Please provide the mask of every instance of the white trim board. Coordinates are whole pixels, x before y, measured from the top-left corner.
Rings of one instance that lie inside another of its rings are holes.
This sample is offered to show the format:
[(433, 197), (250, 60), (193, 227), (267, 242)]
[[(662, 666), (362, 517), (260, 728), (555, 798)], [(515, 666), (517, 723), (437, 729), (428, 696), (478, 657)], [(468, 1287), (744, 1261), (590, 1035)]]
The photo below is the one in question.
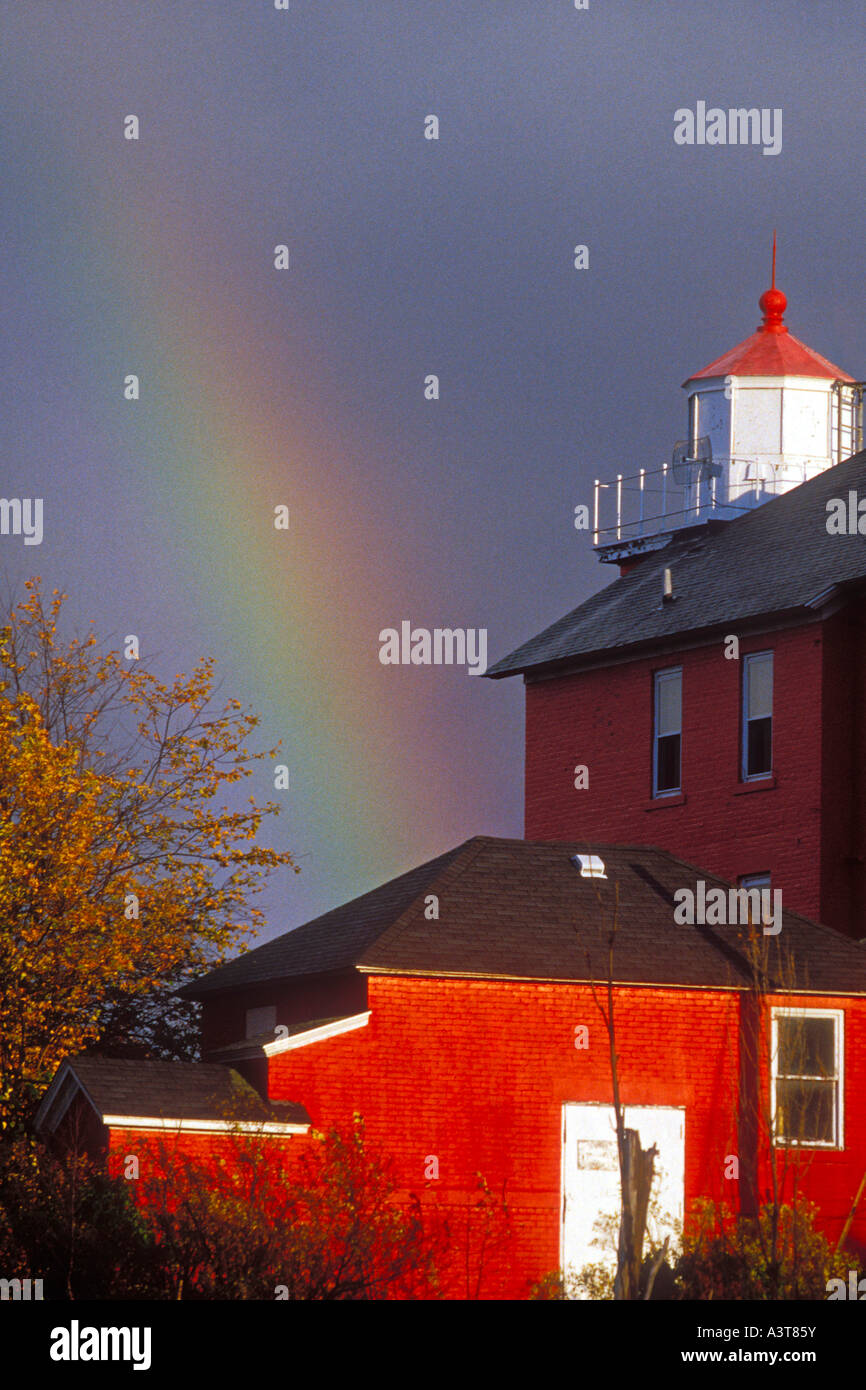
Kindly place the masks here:
[(265, 1054), (269, 1057), (293, 1050), (352, 1031), (366, 1026), (371, 1016), (371, 1010), (342, 1019), (293, 1035), (263, 1045)]
[(101, 1118), (103, 1124), (110, 1128), (165, 1130), (196, 1133), (228, 1133), (233, 1132), (278, 1135), (305, 1134), (309, 1132), (310, 1124), (269, 1121), (239, 1121), (180, 1119), (105, 1114)]

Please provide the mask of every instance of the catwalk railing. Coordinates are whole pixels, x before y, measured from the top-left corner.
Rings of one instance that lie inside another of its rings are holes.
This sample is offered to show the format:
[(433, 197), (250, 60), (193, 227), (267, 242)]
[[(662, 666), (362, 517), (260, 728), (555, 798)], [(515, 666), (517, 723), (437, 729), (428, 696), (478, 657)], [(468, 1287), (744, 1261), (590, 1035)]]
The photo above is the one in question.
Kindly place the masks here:
[(696, 465), (688, 482), (676, 475), (671, 463), (664, 463), (657, 469), (641, 469), (632, 474), (619, 474), (610, 482), (595, 479), (593, 502), (593, 545), (598, 546), (650, 537), (697, 524), (712, 518), (730, 519), (803, 482), (829, 466), (829, 460), (806, 457), (792, 459), (787, 456), (784, 465), (757, 463), (752, 459), (734, 457), (716, 458), (711, 465)]

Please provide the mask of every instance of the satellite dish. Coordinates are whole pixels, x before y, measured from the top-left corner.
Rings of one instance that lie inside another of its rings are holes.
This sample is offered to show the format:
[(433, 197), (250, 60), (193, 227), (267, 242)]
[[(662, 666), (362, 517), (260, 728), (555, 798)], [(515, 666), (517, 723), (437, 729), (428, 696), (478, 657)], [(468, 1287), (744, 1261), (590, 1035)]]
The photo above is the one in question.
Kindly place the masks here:
[(709, 436), (700, 436), (697, 440), (677, 441), (672, 452), (672, 471), (674, 479), (679, 485), (690, 486), (721, 475), (721, 466), (713, 462), (711, 440)]

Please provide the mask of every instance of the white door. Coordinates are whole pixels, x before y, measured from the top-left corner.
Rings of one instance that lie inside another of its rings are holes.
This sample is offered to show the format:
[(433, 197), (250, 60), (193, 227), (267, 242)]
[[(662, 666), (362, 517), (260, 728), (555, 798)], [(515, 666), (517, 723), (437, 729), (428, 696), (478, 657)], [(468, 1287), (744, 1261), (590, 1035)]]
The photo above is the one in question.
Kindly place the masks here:
[[(566, 1273), (579, 1271), (585, 1264), (603, 1264), (615, 1269), (618, 1218), (621, 1206), (620, 1181), (614, 1113), (612, 1106), (568, 1103), (563, 1106), (561, 1265)], [(672, 1223), (682, 1221), (684, 1204), (684, 1146), (685, 1112), (683, 1108), (649, 1107), (624, 1107), (625, 1127), (638, 1130), (643, 1149), (655, 1144), (657, 1148), (651, 1203), (658, 1201), (662, 1216), (654, 1226), (662, 1240), (667, 1233), (673, 1235)], [(604, 1217), (617, 1219), (612, 1235), (604, 1233), (599, 1223)]]

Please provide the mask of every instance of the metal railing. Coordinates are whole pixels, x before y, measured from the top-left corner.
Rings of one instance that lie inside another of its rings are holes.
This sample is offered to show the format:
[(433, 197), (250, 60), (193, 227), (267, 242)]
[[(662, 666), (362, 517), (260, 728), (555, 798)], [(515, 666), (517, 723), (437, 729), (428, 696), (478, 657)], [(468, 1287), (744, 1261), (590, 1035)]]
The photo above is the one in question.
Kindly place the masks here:
[[(714, 459), (714, 465), (720, 465), (716, 476), (699, 478), (687, 483), (677, 482), (670, 463), (665, 462), (657, 469), (641, 469), (630, 475), (619, 473), (612, 482), (595, 479), (593, 502), (593, 543), (595, 547), (662, 534), (711, 519), (728, 519), (750, 510), (829, 466), (829, 459), (805, 458), (792, 459), (788, 455), (783, 466), (757, 462), (753, 459), (733, 457)], [(736, 465), (745, 466), (739, 478), (731, 478)], [(606, 525), (610, 512), (608, 502), (612, 503), (613, 519)], [(755, 476), (746, 476), (751, 467)]]

